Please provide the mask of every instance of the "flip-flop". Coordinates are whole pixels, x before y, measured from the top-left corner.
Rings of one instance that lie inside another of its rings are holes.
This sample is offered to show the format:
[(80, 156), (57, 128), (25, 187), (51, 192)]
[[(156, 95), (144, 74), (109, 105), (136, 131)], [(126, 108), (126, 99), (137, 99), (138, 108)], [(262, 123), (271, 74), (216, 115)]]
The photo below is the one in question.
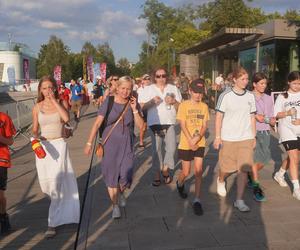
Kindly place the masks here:
[(167, 176), (163, 175), (165, 185), (166, 184), (170, 184), (172, 181), (173, 180), (171, 176), (168, 174)]
[(151, 184), (153, 185), (151, 186), (157, 187), (161, 185), (161, 180), (157, 179), (159, 180), (153, 180)]

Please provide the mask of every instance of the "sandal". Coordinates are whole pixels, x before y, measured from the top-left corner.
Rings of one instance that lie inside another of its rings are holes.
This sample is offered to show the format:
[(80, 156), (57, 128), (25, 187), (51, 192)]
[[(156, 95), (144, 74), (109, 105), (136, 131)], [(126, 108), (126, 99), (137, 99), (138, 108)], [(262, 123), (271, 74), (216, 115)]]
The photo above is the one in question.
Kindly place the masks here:
[(151, 186), (157, 187), (161, 185), (161, 180), (159, 179), (155, 180), (153, 180), (151, 184), (153, 185)]
[(168, 173), (168, 175), (164, 176), (166, 175), (163, 175), (165, 185), (166, 184), (170, 184), (171, 183), (173, 179), (172, 180), (172, 175), (171, 177)]

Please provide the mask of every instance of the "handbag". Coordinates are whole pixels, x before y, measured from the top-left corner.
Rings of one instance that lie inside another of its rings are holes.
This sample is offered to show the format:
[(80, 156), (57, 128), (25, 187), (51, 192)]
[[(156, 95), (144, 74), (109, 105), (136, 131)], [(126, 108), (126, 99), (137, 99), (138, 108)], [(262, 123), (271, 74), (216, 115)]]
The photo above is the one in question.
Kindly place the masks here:
[(62, 137), (64, 138), (68, 138), (72, 136), (73, 136), (73, 127), (68, 123), (63, 123), (62, 130)]
[(95, 154), (100, 158), (102, 158), (104, 155), (104, 146), (111, 134), (112, 134), (113, 130), (117, 125), (123, 118), (129, 106), (129, 101), (128, 101), (123, 111), (122, 112), (119, 117), (110, 129), (106, 137), (103, 141), (104, 142), (99, 142), (96, 147)]

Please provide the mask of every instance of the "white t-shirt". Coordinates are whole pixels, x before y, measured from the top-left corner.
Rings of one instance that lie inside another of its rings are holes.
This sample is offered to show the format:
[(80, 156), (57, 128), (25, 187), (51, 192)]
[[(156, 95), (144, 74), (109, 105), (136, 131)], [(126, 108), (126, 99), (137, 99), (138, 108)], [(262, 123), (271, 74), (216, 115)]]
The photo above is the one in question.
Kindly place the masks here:
[[(288, 93), (288, 97), (284, 98), (282, 94), (277, 97), (274, 107), (274, 114), (275, 118), (276, 116), (279, 112), (283, 112), (287, 111), (293, 107), (295, 107), (297, 111), (297, 117), (299, 120), (300, 116), (300, 92), (298, 93)], [(292, 140), (297, 140), (297, 136), (300, 137), (300, 126), (294, 125), (291, 122), (291, 116), (286, 117), (278, 120), (278, 130), (280, 138), (279, 137), (279, 142), (282, 142)]]
[(146, 103), (148, 102), (156, 96), (159, 96), (162, 100), (162, 102), (158, 105), (156, 105), (148, 109), (147, 116), (147, 120), (148, 126), (155, 125), (171, 125), (176, 123), (176, 110), (172, 104), (170, 109), (168, 109), (168, 105), (166, 104), (164, 100), (168, 92), (169, 93), (173, 93), (177, 102), (181, 102), (182, 98), (180, 92), (176, 86), (169, 84), (167, 84), (163, 91), (163, 92), (155, 85), (157, 84), (153, 84), (148, 86), (147, 86), (141, 91), (141, 95), (139, 95), (138, 100), (139, 103)]
[(234, 92), (233, 88), (227, 88), (220, 96), (216, 108), (217, 111), (223, 113), (223, 117), (221, 131), (221, 139), (225, 141), (241, 141), (250, 139), (254, 139), (255, 135), (253, 133), (251, 119), (251, 114), (254, 114), (256, 111), (255, 97), (250, 91), (245, 90), (244, 94), (239, 94)]

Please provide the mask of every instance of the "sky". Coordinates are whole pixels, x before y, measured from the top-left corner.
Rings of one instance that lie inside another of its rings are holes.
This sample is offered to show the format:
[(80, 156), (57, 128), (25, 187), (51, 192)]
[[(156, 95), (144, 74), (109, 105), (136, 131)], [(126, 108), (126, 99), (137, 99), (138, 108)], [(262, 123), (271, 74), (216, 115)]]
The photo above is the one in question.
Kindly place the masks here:
[[(83, 44), (87, 41), (91, 41), (94, 45), (108, 42), (114, 52), (116, 61), (122, 57), (128, 58), (130, 62), (134, 62), (138, 61), (138, 56), (142, 42), (148, 39), (145, 28), (146, 21), (138, 18), (142, 11), (142, 6), (145, 0), (0, 0), (0, 42), (7, 42), (9, 32), (13, 42), (19, 42), (27, 44), (36, 54), (40, 50), (40, 46), (48, 42), (50, 35), (55, 35), (62, 39), (72, 52), (80, 52)], [(266, 13), (277, 11), (284, 13), (286, 9), (299, 9), (299, 4), (297, 0), (253, 0), (249, 5), (256, 7), (261, 7)], [(168, 6), (178, 7), (184, 4), (191, 3), (201, 4), (209, 1), (199, 0), (160, 0)]]

